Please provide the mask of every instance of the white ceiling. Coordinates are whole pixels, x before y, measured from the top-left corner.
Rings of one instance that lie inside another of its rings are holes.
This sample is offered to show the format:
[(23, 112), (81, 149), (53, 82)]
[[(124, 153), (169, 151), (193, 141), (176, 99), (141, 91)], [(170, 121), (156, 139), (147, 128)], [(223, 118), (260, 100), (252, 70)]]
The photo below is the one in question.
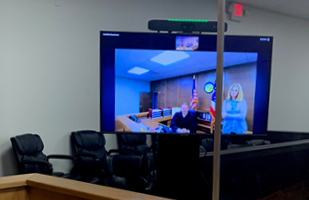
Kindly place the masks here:
[[(116, 49), (115, 56), (115, 75), (119, 77), (149, 81), (164, 79), (181, 76), (214, 69), (216, 68), (216, 52), (196, 51), (173, 51), (176, 52), (184, 52), (189, 55), (187, 58), (165, 66), (156, 62), (152, 61), (151, 59), (167, 51), (163, 50), (148, 50), (126, 49)], [(255, 62), (257, 61), (257, 53), (247, 53), (225, 52), (224, 55), (224, 67), (227, 67), (246, 63)], [(128, 73), (128, 71), (135, 67), (139, 67), (150, 70), (149, 72), (139, 75)]]
[(289, 16), (302, 19), (307, 20), (309, 21), (309, 11), (308, 13), (309, 5), (309, 0), (233, 0), (228, 2), (233, 2), (242, 4), (246, 6), (252, 7), (264, 10)]

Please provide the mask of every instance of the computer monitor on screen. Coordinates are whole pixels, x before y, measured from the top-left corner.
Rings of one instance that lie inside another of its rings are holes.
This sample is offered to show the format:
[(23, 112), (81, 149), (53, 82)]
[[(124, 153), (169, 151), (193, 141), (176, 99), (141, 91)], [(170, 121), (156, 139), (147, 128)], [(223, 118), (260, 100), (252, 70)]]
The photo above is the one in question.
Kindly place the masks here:
[[(160, 124), (170, 128), (170, 134), (184, 133), (195, 134), (212, 133), (215, 121), (216, 68), (216, 35), (189, 35), (181, 34), (120, 32), (100, 31), (100, 38), (101, 108), (101, 130), (105, 132), (113, 132), (118, 131), (123, 132), (156, 133), (160, 132)], [(222, 134), (264, 134), (267, 130), (268, 107), (271, 69), (272, 37), (258, 36), (225, 36), (223, 86), (222, 123)]]

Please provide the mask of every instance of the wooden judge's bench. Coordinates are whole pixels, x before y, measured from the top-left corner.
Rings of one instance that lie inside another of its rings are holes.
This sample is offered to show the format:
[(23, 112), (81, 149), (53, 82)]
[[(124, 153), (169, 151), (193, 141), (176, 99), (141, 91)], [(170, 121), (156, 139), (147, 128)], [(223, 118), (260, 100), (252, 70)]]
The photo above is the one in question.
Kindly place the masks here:
[(0, 178), (0, 200), (165, 200), (166, 198), (157, 197), (149, 195), (108, 187), (91, 184), (78, 181), (55, 177), (45, 175), (35, 174), (27, 174), (25, 175), (19, 175), (4, 177)]
[[(115, 126), (116, 124), (115, 130), (118, 132), (154, 132), (151, 130), (159, 126), (159, 124), (170, 126), (170, 121), (171, 123), (172, 116), (169, 116), (152, 119), (151, 118), (147, 118), (148, 112), (140, 112), (142, 113), (131, 114), (118, 116), (116, 117)], [(212, 122), (197, 118), (197, 122), (198, 122), (197, 126), (198, 128), (197, 133), (213, 133), (214, 131), (214, 123)], [(135, 115), (138, 118), (139, 122), (136, 122), (131, 119), (130, 118), (131, 115)]]
[[(154, 132), (154, 130), (153, 129), (157, 127), (161, 124), (166, 126), (170, 126), (172, 116), (169, 116), (152, 119), (147, 117), (149, 114), (149, 112), (140, 112), (142, 113), (138, 113), (123, 115), (117, 116), (115, 120), (115, 131), (118, 132)], [(215, 125), (213, 121), (206, 120), (198, 117), (197, 120), (197, 133), (201, 134), (205, 133), (209, 133), (213, 134), (215, 130)], [(133, 120), (129, 117), (133, 115), (137, 116), (138, 122), (133, 121)], [(196, 112), (205, 113), (209, 113), (209, 110), (199, 110)], [(252, 134), (252, 131), (246, 131), (245, 134)]]

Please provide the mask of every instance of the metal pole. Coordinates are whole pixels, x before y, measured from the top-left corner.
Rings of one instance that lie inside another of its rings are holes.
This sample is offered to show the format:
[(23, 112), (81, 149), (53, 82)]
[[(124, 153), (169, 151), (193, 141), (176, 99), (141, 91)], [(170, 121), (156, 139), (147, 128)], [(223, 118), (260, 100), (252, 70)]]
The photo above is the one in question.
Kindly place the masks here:
[(214, 146), (213, 169), (213, 185), (212, 200), (219, 200), (220, 177), (220, 157), (221, 135), (221, 122), (222, 116), (221, 118), (222, 102), (222, 92), (223, 70), (223, 60), (224, 46), (224, 42), (225, 8), (225, 0), (218, 0), (218, 13), (217, 36), (217, 57), (216, 80), (216, 96), (215, 125)]

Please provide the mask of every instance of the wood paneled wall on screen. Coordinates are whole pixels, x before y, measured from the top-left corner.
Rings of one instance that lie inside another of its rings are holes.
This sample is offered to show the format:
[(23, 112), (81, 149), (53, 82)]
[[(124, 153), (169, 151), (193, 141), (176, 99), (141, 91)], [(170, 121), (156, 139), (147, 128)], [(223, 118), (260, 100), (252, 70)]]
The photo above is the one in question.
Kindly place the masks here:
[[(242, 87), (244, 93), (244, 97), (247, 101), (248, 109), (246, 119), (248, 126), (248, 130), (252, 132), (253, 124), (254, 102), (255, 95), (256, 79), (256, 62), (255, 62), (232, 66), (224, 68), (223, 77), (223, 99), (226, 99), (228, 91), (231, 85), (235, 83), (239, 83)], [(158, 107), (178, 107), (184, 102), (190, 103), (191, 96), (193, 84), (193, 74), (177, 77), (161, 80), (151, 82), (151, 91), (158, 91)], [(196, 78), (196, 88), (199, 100), (197, 107), (198, 110), (209, 110), (212, 94), (208, 94), (204, 91), (204, 87), (205, 83), (210, 82), (215, 82), (216, 76), (215, 70), (211, 70), (207, 71), (201, 72), (195, 74)]]

